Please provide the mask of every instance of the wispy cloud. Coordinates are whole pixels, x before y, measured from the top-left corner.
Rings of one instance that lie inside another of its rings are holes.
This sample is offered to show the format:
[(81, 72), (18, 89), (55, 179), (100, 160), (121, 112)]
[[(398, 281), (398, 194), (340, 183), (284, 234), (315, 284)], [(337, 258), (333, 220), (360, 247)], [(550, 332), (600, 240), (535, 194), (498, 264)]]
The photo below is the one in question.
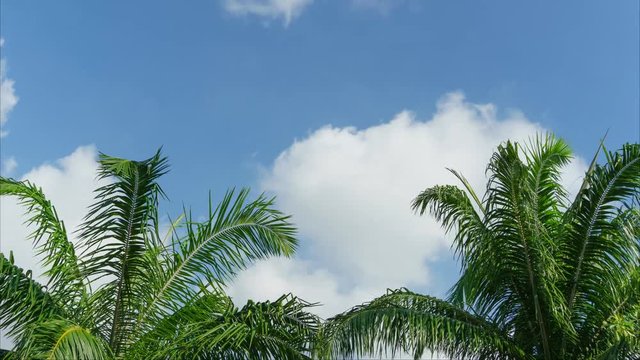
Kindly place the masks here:
[[(6, 77), (7, 65), (5, 58), (1, 58), (0, 61), (0, 137), (6, 136), (7, 132), (2, 130), (8, 119), (8, 115), (16, 105), (19, 99), (16, 95), (14, 87), (14, 81)], [(4, 46), (4, 39), (0, 37), (0, 47)]]
[[(284, 26), (288, 27), (294, 19), (300, 16), (304, 10), (313, 4), (315, 0), (222, 0), (224, 8), (227, 12), (237, 16), (255, 16), (267, 21), (282, 19)], [(354, 10), (372, 10), (383, 14), (387, 14), (395, 8), (407, 3), (406, 0), (349, 0), (344, 2), (344, 4), (351, 5)]]
[(289, 25), (291, 21), (300, 15), (304, 9), (313, 3), (313, 0), (224, 0), (224, 6), (225, 10), (232, 14), (240, 16), (253, 15), (271, 20), (282, 19), (285, 26)]

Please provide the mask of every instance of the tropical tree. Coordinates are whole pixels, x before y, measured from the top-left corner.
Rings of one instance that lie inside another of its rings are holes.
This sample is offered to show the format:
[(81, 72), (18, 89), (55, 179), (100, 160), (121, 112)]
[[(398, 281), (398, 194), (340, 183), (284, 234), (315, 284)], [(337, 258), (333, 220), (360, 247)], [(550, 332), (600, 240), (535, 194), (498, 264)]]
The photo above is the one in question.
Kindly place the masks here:
[(595, 164), (602, 145), (594, 158), (574, 199), (570, 201), (560, 181), (561, 169), (571, 160), (571, 151), (565, 142), (550, 135), (537, 138), (525, 146), (510, 142), (500, 145), (491, 158), (487, 170), (489, 178), (484, 197), (479, 197), (460, 173), (451, 171), (462, 182), (462, 188), (446, 185), (431, 187), (420, 193), (413, 202), (413, 209), (421, 215), (429, 211), (447, 231), (454, 233), (452, 248), (461, 265), (461, 275), (444, 300), (403, 289), (390, 291), (376, 299), (330, 319), (322, 332), (323, 341), (315, 348), (320, 357), (380, 355), (407, 352), (418, 358), (431, 350), (454, 358), (501, 359), (640, 359), (640, 209), (640, 144), (626, 144), (617, 152), (605, 152), (606, 162), (601, 165)]
[(253, 261), (271, 256), (291, 256), (296, 248), (295, 229), (288, 217), (273, 208), (273, 199), (262, 196), (249, 202), (249, 190), (229, 191), (217, 206), (210, 205), (207, 220), (197, 222), (188, 211), (173, 222), (164, 237), (158, 217), (158, 202), (165, 195), (157, 181), (168, 169), (167, 161), (159, 152), (145, 161), (133, 161), (100, 154), (99, 177), (109, 183), (96, 190), (95, 200), (78, 232), (78, 243), (71, 242), (68, 232), (53, 206), (39, 188), (27, 181), (0, 178), (0, 195), (16, 197), (28, 210), (28, 223), (36, 228), (31, 237), (37, 254), (44, 258), (46, 285), (39, 284), (30, 273), (16, 266), (12, 254), (0, 254), (0, 326), (16, 342), (9, 358), (36, 359), (307, 359), (311, 342), (319, 321), (306, 311), (309, 304), (291, 295), (284, 296), (274, 302), (249, 303), (239, 310), (224, 292), (224, 287), (235, 274)]

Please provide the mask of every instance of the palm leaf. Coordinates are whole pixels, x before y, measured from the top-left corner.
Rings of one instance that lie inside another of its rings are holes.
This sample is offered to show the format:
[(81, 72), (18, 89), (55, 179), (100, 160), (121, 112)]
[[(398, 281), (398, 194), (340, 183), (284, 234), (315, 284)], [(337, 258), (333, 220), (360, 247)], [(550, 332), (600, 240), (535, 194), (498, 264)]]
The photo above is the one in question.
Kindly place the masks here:
[(152, 157), (143, 161), (131, 161), (100, 154), (99, 178), (109, 178), (115, 181), (96, 190), (96, 202), (90, 209), (82, 228), (81, 236), (85, 246), (83, 266), (91, 283), (103, 278), (113, 285), (113, 291), (99, 293), (109, 298), (101, 303), (112, 303), (114, 307), (110, 316), (97, 316), (109, 320), (109, 343), (115, 354), (120, 355), (125, 345), (124, 341), (129, 338), (135, 321), (135, 313), (140, 308), (137, 294), (145, 292), (145, 280), (148, 276), (148, 268), (145, 255), (148, 245), (149, 238), (148, 234), (156, 228), (158, 196), (164, 195), (156, 180), (167, 171), (167, 161), (158, 152)]
[[(444, 185), (429, 188), (420, 193), (414, 200), (412, 204), (412, 209), (422, 215), (428, 210), (442, 226), (447, 233), (455, 231), (453, 243), (454, 252), (461, 262), (463, 277), (464, 281), (460, 281), (451, 289), (449, 300), (460, 306), (470, 305), (478, 309), (482, 307), (481, 299), (487, 296), (483, 293), (490, 290), (485, 283), (478, 283), (477, 278), (487, 278), (492, 274), (485, 274), (481, 271), (486, 268), (476, 264), (492, 260), (485, 257), (494, 255), (495, 251), (488, 251), (487, 246), (491, 246), (490, 235), (481, 217), (477, 212), (468, 196), (463, 190), (451, 185)], [(471, 191), (470, 186), (467, 191)]]
[[(627, 338), (627, 343), (632, 344), (631, 338), (636, 338), (635, 334), (640, 333), (640, 311), (636, 314), (634, 313), (640, 309), (640, 240), (640, 208), (628, 208), (621, 211), (614, 221), (617, 232), (616, 236), (627, 237), (631, 242), (636, 241), (635, 255), (631, 256), (628, 263), (621, 264), (621, 269), (601, 278), (599, 286), (608, 290), (593, 292), (589, 298), (589, 305), (582, 308), (584, 319), (579, 330), (579, 338), (583, 340), (578, 344), (577, 348), (579, 355), (592, 356), (599, 351), (620, 342), (622, 338)], [(618, 325), (628, 323), (633, 327), (632, 318), (635, 318), (635, 329), (627, 329)]]
[(18, 343), (14, 354), (10, 355), (20, 359), (36, 359), (59, 360), (73, 359), (84, 360), (107, 360), (113, 358), (107, 343), (102, 338), (91, 333), (88, 329), (69, 321), (62, 319), (52, 319), (41, 322), (29, 329), (29, 335), (24, 338), (22, 342)]
[(186, 236), (174, 239), (172, 246), (167, 249), (165, 256), (167, 267), (151, 285), (154, 289), (138, 317), (138, 326), (144, 328), (158, 319), (168, 315), (196, 297), (201, 287), (211, 287), (219, 289), (238, 271), (244, 268), (253, 261), (276, 255), (290, 256), (297, 246), (297, 241), (294, 237), (295, 229), (288, 221), (288, 217), (273, 208), (273, 199), (268, 199), (262, 196), (251, 202), (246, 201), (250, 190), (242, 189), (236, 197), (234, 191), (228, 192), (218, 206), (210, 211), (208, 220), (203, 222), (187, 221)]
[(27, 208), (28, 218), (26, 225), (32, 225), (36, 228), (30, 235), (38, 256), (42, 256), (45, 270), (44, 274), (48, 279), (47, 285), (48, 290), (53, 296), (62, 299), (70, 305), (75, 304), (86, 295), (81, 272), (78, 265), (78, 260), (73, 243), (68, 238), (64, 223), (60, 220), (54, 207), (44, 194), (41, 189), (27, 181), (17, 181), (0, 177), (0, 196), (12, 196), (17, 197), (21, 205)]
[(317, 350), (321, 358), (330, 358), (340, 355), (348, 357), (377, 356), (393, 356), (399, 352), (404, 351), (413, 354), (416, 359), (420, 358), (427, 350), (440, 352), (452, 357), (461, 358), (506, 359), (528, 359), (523, 350), (516, 345), (496, 326), (451, 304), (433, 297), (417, 294), (404, 289), (391, 291), (367, 304), (356, 307), (349, 311), (330, 319), (321, 336), (321, 343)]
[(573, 322), (577, 328), (584, 319), (584, 312), (590, 305), (591, 299), (598, 296), (603, 290), (606, 278), (624, 276), (626, 265), (637, 262), (637, 239), (632, 236), (621, 236), (619, 222), (615, 221), (618, 215), (620, 205), (637, 196), (640, 189), (640, 144), (626, 144), (618, 153), (608, 153), (609, 162), (604, 165), (597, 165), (586, 176), (585, 183), (589, 184), (578, 194), (578, 206), (572, 209), (567, 219), (570, 230), (566, 238), (561, 244), (563, 260), (566, 267), (567, 281), (565, 288), (567, 301), (574, 314)]
[(311, 305), (290, 295), (284, 296), (273, 302), (254, 303), (250, 302), (241, 309), (236, 309), (230, 299), (222, 294), (214, 292), (205, 294), (192, 303), (186, 305), (174, 314), (164, 319), (151, 331), (144, 336), (134, 347), (134, 354), (144, 354), (144, 358), (157, 359), (256, 359), (308, 359), (311, 349), (311, 342), (315, 336), (319, 323), (318, 319), (304, 310)]
[[(546, 230), (540, 226), (539, 215), (539, 205), (541, 200), (537, 189), (532, 187), (532, 180), (537, 177), (530, 175), (536, 168), (524, 163), (521, 158), (518, 145), (509, 142), (498, 147), (489, 164), (488, 170), (491, 174), (486, 194), (487, 210), (486, 222), (489, 230), (500, 242), (500, 256), (496, 265), (500, 270), (509, 272), (513, 283), (510, 289), (503, 293), (518, 297), (508, 302), (503, 302), (499, 309), (499, 318), (514, 322), (511, 327), (523, 329), (529, 327), (528, 333), (542, 346), (540, 350), (547, 358), (551, 356), (551, 321), (560, 320), (560, 314), (556, 314), (551, 302), (556, 292), (552, 282), (546, 282), (545, 274), (554, 274), (554, 253), (553, 239), (549, 236), (541, 236)], [(527, 324), (517, 324), (517, 320), (524, 320)], [(510, 304), (515, 306), (504, 306)]]
[(55, 315), (60, 315), (64, 314), (64, 308), (59, 307), (67, 304), (58, 304), (49, 294), (45, 292), (44, 287), (33, 280), (31, 271), (25, 272), (14, 263), (12, 253), (8, 259), (0, 252), (0, 328), (9, 329), (7, 333), (10, 337), (19, 338), (23, 336), (26, 329), (44, 319), (48, 319)]

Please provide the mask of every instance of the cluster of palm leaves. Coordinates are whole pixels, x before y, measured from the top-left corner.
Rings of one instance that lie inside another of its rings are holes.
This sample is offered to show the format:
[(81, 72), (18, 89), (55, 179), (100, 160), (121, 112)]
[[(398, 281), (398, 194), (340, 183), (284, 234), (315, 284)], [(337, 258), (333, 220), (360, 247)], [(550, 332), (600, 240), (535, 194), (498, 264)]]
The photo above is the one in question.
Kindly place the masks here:
[(604, 151), (607, 162), (599, 166), (594, 159), (574, 200), (570, 202), (560, 180), (561, 170), (572, 159), (569, 147), (561, 140), (549, 136), (539, 138), (524, 147), (510, 141), (498, 147), (487, 168), (489, 179), (482, 201), (461, 174), (452, 171), (464, 186), (434, 186), (423, 191), (414, 200), (413, 207), (419, 214), (431, 213), (447, 231), (454, 232), (453, 248), (461, 264), (461, 277), (443, 300), (402, 289), (393, 291), (331, 319), (325, 329), (324, 352), (327, 356), (359, 356), (410, 353), (417, 359), (430, 350), (455, 358), (490, 359), (640, 359), (640, 192), (640, 144), (626, 144), (617, 152)]
[(28, 210), (28, 223), (36, 228), (31, 236), (37, 253), (44, 258), (46, 285), (36, 283), (31, 273), (15, 266), (12, 254), (0, 254), (0, 324), (17, 343), (8, 358), (29, 359), (253, 359), (306, 358), (319, 320), (306, 311), (310, 304), (289, 295), (272, 302), (249, 303), (239, 310), (222, 290), (227, 281), (253, 261), (270, 256), (290, 256), (296, 248), (295, 229), (284, 215), (273, 208), (273, 200), (261, 196), (252, 201), (248, 200), (249, 190), (229, 191), (217, 207), (211, 207), (206, 221), (196, 221), (188, 215), (179, 217), (164, 235), (158, 217), (158, 201), (164, 194), (157, 181), (167, 170), (167, 161), (158, 153), (150, 159), (138, 162), (101, 155), (99, 176), (110, 182), (96, 191), (96, 199), (78, 233), (79, 242), (73, 243), (52, 205), (36, 185), (0, 177), (0, 195), (15, 196)]
[(206, 221), (194, 221), (188, 213), (173, 223), (164, 237), (158, 219), (158, 199), (164, 195), (156, 180), (167, 170), (166, 160), (159, 154), (140, 162), (100, 155), (100, 176), (111, 181), (96, 192), (96, 199), (78, 233), (80, 242), (72, 243), (54, 208), (35, 185), (0, 177), (0, 195), (16, 196), (27, 208), (35, 231), (31, 238), (47, 269), (45, 287), (15, 265), (11, 255), (0, 254), (0, 324), (17, 343), (8, 357), (35, 359), (332, 359), (392, 356), (407, 353), (417, 359), (435, 352), (454, 358), (496, 359), (640, 359), (640, 144), (626, 144), (617, 152), (604, 151), (606, 162), (599, 166), (596, 155), (572, 201), (560, 182), (561, 170), (571, 159), (571, 150), (560, 138), (541, 136), (526, 146), (508, 142), (499, 146), (487, 168), (489, 179), (484, 196), (478, 196), (463, 176), (452, 170), (463, 186), (436, 186), (419, 193), (412, 206), (420, 214), (430, 213), (454, 236), (453, 249), (461, 264), (461, 277), (444, 300), (400, 288), (321, 323), (308, 309), (313, 305), (288, 294), (273, 302), (250, 303), (238, 310), (224, 292), (224, 285), (251, 262), (270, 256), (290, 256), (296, 248), (295, 229), (286, 216), (273, 208), (273, 200), (262, 196), (248, 202), (248, 191), (228, 192), (217, 207), (211, 207)]

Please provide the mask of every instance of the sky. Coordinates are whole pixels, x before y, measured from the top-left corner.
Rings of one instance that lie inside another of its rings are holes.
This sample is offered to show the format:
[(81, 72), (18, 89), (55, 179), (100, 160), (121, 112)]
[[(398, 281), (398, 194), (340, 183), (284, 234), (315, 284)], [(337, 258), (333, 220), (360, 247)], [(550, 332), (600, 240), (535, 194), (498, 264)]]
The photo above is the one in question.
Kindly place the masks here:
[[(161, 145), (173, 169), (160, 181), (170, 200), (162, 202), (162, 212), (175, 218), (184, 205), (204, 215), (209, 189), (218, 200), (227, 188), (250, 186), (255, 194), (265, 191), (277, 197), (277, 207), (292, 216), (299, 229), (300, 248), (295, 258), (265, 260), (242, 272), (228, 290), (236, 301), (274, 299), (287, 292), (324, 305), (315, 310), (325, 318), (401, 286), (442, 297), (455, 280), (459, 270), (449, 248), (450, 240), (432, 219), (413, 215), (408, 204), (425, 187), (457, 181), (445, 168), (460, 169), (480, 193), (485, 183), (485, 168), (492, 151), (506, 139), (524, 140), (538, 133), (550, 131), (567, 140), (577, 155), (562, 178), (569, 189), (575, 189), (602, 136), (608, 131), (606, 146), (613, 150), (625, 142), (640, 142), (639, 2), (635, 0), (576, 1), (324, 0), (241, 0), (101, 2), (74, 1), (44, 2), (1, 0), (0, 25), (2, 68), (0, 82), (0, 169), (3, 176), (32, 180), (41, 186), (71, 230), (80, 223), (86, 207), (93, 201), (97, 152), (135, 159), (149, 158)], [(9, 198), (0, 201), (0, 251), (14, 251), (20, 266), (41, 270), (26, 238), (21, 209)]]

